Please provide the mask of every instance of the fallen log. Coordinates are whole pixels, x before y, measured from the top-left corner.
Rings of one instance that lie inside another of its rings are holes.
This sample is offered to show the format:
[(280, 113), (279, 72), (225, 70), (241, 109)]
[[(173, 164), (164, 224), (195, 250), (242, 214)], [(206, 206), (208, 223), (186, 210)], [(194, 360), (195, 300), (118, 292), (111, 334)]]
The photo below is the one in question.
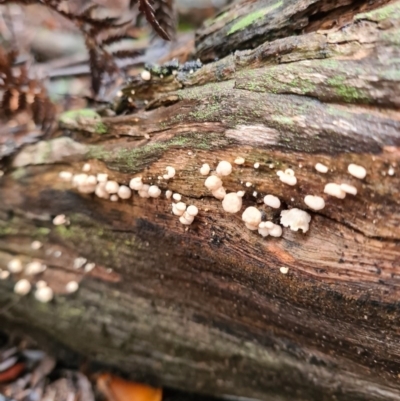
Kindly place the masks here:
[[(196, 51), (203, 61), (219, 60), (166, 75), (153, 70), (151, 80), (134, 79), (124, 88), (120, 104), (133, 102), (138, 110), (129, 115), (103, 118), (93, 113), (70, 113), (61, 117), (62, 136), (23, 147), (8, 160), (0, 183), (0, 268), (6, 271), (8, 262), (17, 257), (25, 264), (38, 259), (48, 268), (30, 281), (46, 280), (56, 294), (51, 303), (40, 303), (32, 296), (21, 297), (12, 292), (16, 281), (27, 275), (20, 273), (0, 282), (1, 320), (5, 328), (31, 334), (61, 358), (105, 364), (134, 379), (182, 389), (223, 396), (281, 400), (400, 400), (399, 304), (400, 252), (400, 182), (399, 55), (400, 2), (391, 3), (304, 1), (276, 2), (261, 0), (238, 3), (208, 23), (197, 35)], [(130, 199), (112, 202), (78, 190), (60, 172), (80, 173), (89, 166), (91, 175), (107, 174), (109, 179), (127, 187), (133, 177), (142, 177), (143, 183), (158, 186), (162, 192), (158, 198), (143, 198), (135, 191)], [(258, 208), (266, 219), (281, 225), (281, 210), (302, 209), (312, 217), (307, 233), (284, 228), (282, 237), (264, 237), (246, 227), (241, 214), (250, 205)], [(241, 213), (229, 214), (205, 186), (200, 167), (207, 162), (213, 171), (221, 160), (232, 162), (233, 172), (221, 178), (226, 192), (245, 191)], [(166, 190), (180, 195), (185, 204), (197, 206), (199, 212), (191, 225), (183, 225), (171, 211), (172, 199), (167, 199)], [(357, 188), (357, 194), (340, 199), (323, 192), (327, 183), (347, 184)], [(303, 200), (308, 194), (324, 197), (325, 207), (315, 212)], [(298, 182), (292, 186), (281, 181), (277, 172), (292, 169)], [(266, 193), (279, 197), (282, 206), (275, 210), (262, 202)], [(349, 174), (350, 163), (366, 170), (365, 179)], [(68, 295), (66, 283), (79, 282), (79, 291)], [(174, 178), (164, 178), (167, 165), (175, 168)], [(66, 224), (54, 225), (54, 217), (65, 215)], [(326, 174), (315, 168), (317, 162), (327, 167)], [(245, 164), (233, 163), (240, 156)]]

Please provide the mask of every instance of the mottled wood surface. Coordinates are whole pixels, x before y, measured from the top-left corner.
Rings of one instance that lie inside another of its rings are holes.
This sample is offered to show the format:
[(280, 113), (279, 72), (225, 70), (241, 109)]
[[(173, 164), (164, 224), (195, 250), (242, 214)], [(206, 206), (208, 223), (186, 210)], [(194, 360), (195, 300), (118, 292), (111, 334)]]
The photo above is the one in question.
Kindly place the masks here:
[[(4, 268), (12, 256), (19, 255), (25, 262), (38, 257), (49, 266), (42, 276), (57, 292), (54, 302), (43, 305), (30, 296), (20, 299), (11, 292), (17, 277), (0, 282), (1, 319), (5, 327), (28, 332), (53, 348), (64, 360), (78, 355), (81, 360), (106, 364), (133, 378), (204, 393), (272, 400), (400, 400), (400, 350), (399, 346), (400, 244), (400, 170), (399, 65), (400, 4), (396, 2), (354, 17), (354, 13), (373, 7), (369, 4), (347, 2), (342, 11), (348, 26), (322, 31), (311, 19), (311, 2), (287, 2), (293, 18), (268, 1), (244, 2), (245, 7), (267, 7), (265, 22), (279, 17), (281, 34), (270, 37), (263, 21), (259, 48), (237, 52), (195, 71), (161, 78), (156, 76), (148, 83), (134, 78), (123, 92), (128, 98), (135, 89), (134, 101), (144, 107), (131, 115), (101, 119), (62, 120), (63, 136), (25, 147), (6, 162), (5, 174), (0, 180), (0, 268)], [(219, 159), (232, 161), (241, 155), (247, 162), (222, 181), (228, 192), (245, 189), (244, 206), (256, 205), (277, 223), (280, 211), (272, 211), (261, 202), (267, 192), (279, 196), (284, 207), (306, 208), (302, 199), (308, 194), (322, 194), (326, 182), (345, 182), (357, 186), (358, 194), (341, 200), (326, 196), (326, 208), (312, 214), (310, 229), (306, 234), (285, 229), (282, 238), (264, 238), (245, 228), (240, 215), (227, 215), (205, 187), (199, 168), (205, 161), (215, 168)], [(160, 180), (159, 187), (182, 194), (184, 203), (198, 205), (200, 213), (188, 230), (171, 213), (171, 200), (139, 198), (136, 193), (132, 200), (113, 202), (81, 194), (57, 177), (60, 171), (80, 172), (85, 162), (90, 162), (93, 173), (107, 172), (110, 178), (126, 185), (134, 175), (142, 175), (146, 183), (157, 183), (169, 164), (176, 168), (177, 174), (171, 181)], [(197, 52), (207, 60), (207, 42), (214, 41), (218, 58), (236, 46), (223, 34), (230, 26), (213, 21), (198, 34)], [(294, 188), (279, 182), (276, 171), (293, 167), (299, 182)], [(74, 259), (80, 255), (97, 264), (89, 274), (72, 268)], [(349, 162), (364, 166), (369, 174), (361, 181), (346, 173)], [(239, 30), (244, 49), (257, 32), (251, 24)], [(81, 283), (76, 295), (65, 295), (64, 284), (73, 278)], [(62, 212), (68, 216), (71, 225), (54, 227), (51, 219)], [(318, 161), (330, 167), (328, 174), (318, 173), (313, 167)], [(312, 2), (326, 12), (326, 24), (332, 3)], [(302, 35), (290, 36), (296, 26), (309, 26)], [(30, 245), (33, 239), (43, 241), (43, 248), (33, 251)], [(290, 268), (286, 276), (279, 272), (281, 265)]]

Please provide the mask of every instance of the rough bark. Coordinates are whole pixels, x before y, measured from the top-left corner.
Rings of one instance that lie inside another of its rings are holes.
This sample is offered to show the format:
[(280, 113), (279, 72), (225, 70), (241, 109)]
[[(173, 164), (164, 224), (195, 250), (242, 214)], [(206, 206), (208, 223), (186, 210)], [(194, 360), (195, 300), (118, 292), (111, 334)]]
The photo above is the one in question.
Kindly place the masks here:
[[(222, 57), (198, 70), (165, 77), (154, 76), (150, 83), (135, 79), (123, 92), (145, 108), (124, 117), (63, 119), (64, 136), (25, 147), (12, 157), (0, 182), (0, 269), (16, 254), (26, 262), (37, 257), (50, 266), (41, 276), (58, 292), (55, 301), (41, 305), (30, 296), (21, 299), (11, 292), (17, 277), (0, 282), (1, 320), (9, 330), (19, 329), (50, 345), (65, 360), (70, 354), (111, 366), (131, 377), (183, 389), (219, 395), (242, 396), (267, 400), (400, 400), (399, 300), (400, 256), (400, 123), (399, 108), (400, 3), (290, 1), (283, 4), (251, 0), (216, 17), (198, 35), (196, 52), (206, 60)], [(222, 180), (228, 192), (246, 190), (244, 206), (256, 205), (278, 223), (279, 211), (270, 211), (261, 200), (266, 193), (278, 195), (285, 208), (305, 208), (303, 197), (308, 194), (322, 194), (326, 182), (346, 182), (357, 186), (358, 194), (341, 200), (326, 196), (326, 208), (312, 214), (310, 229), (306, 234), (285, 229), (282, 238), (264, 238), (245, 228), (240, 215), (227, 215), (205, 187), (198, 168), (205, 162), (214, 167), (220, 159), (232, 161), (240, 155), (247, 161)], [(163, 197), (149, 200), (134, 195), (132, 200), (113, 202), (81, 194), (57, 177), (62, 169), (79, 173), (84, 162), (90, 162), (93, 173), (107, 172), (110, 178), (126, 185), (134, 175), (142, 175), (145, 182), (182, 194), (184, 203), (197, 205), (201, 213), (187, 230), (171, 212), (171, 201)], [(293, 188), (279, 181), (276, 172), (288, 168), (294, 168), (299, 183)], [(72, 268), (76, 256), (97, 263), (90, 274)], [(369, 174), (362, 181), (347, 174), (348, 163), (363, 165)], [(80, 291), (74, 295), (65, 295), (64, 284), (71, 279), (80, 281)], [(64, 213), (71, 221), (69, 226), (52, 226), (52, 217)], [(173, 180), (158, 180), (169, 164), (178, 171)], [(318, 162), (330, 166), (327, 174), (318, 173), (313, 166)], [(43, 248), (34, 251), (29, 247), (33, 239), (43, 241)], [(236, 48), (248, 48), (250, 43), (259, 47), (224, 56)], [(281, 265), (290, 268), (287, 275), (279, 273)]]

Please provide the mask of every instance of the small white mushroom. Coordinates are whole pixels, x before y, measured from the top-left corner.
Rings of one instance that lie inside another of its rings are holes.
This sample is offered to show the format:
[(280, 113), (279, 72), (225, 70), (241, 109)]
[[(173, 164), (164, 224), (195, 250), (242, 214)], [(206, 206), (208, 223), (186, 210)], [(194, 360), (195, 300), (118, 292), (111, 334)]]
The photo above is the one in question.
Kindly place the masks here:
[(172, 196), (172, 191), (171, 190), (167, 190), (165, 194), (166, 198), (166, 199), (170, 199)]
[(138, 192), (139, 196), (143, 198), (148, 198), (150, 197), (149, 192), (150, 185), (146, 184), (143, 184), (141, 188)]
[(197, 216), (199, 210), (198, 209), (195, 205), (190, 205), (189, 207), (188, 205), (187, 211), (186, 209), (187, 214), (193, 217)]
[(353, 164), (353, 163), (348, 165), (348, 172), (353, 176), (359, 179), (364, 179), (367, 173), (367, 172), (365, 168), (359, 165)]
[(83, 173), (82, 174), (78, 174), (74, 175), (72, 179), (72, 183), (74, 187), (77, 187), (81, 185), (85, 184), (86, 180), (88, 176), (87, 174)]
[(77, 257), (79, 258), (75, 258), (73, 265), (74, 268), (76, 269), (80, 269), (87, 261), (87, 259), (83, 257)]
[(47, 286), (47, 282), (43, 280), (39, 280), (36, 284), (36, 288), (42, 288)]
[(5, 270), (1, 270), (0, 268), (0, 280), (5, 280), (10, 276), (10, 272)]
[(110, 196), (110, 200), (113, 202), (117, 202), (119, 199), (119, 198), (117, 194), (113, 194)]
[(278, 197), (277, 197), (273, 195), (269, 194), (264, 197), (264, 201), (265, 205), (266, 205), (273, 208), (280, 208), (281, 204), (281, 203)]
[(104, 173), (98, 173), (97, 176), (97, 181), (100, 183), (106, 183), (108, 180), (108, 174)]
[[(288, 169), (284, 172), (282, 171), (278, 171), (277, 174), (282, 182), (288, 185), (293, 186), (297, 184), (297, 179), (292, 173), (292, 171), (294, 175), (294, 171), (290, 169)], [(289, 174), (286, 172), (290, 172)]]
[(388, 170), (388, 173), (387, 173), (389, 176), (393, 176), (395, 173), (395, 171), (393, 167), (391, 165)]
[(118, 194), (119, 198), (124, 199), (128, 199), (131, 197), (132, 193), (131, 189), (128, 187), (124, 185), (121, 185), (118, 190)]
[(11, 272), (13, 274), (17, 274), (22, 272), (23, 268), (23, 266), (21, 260), (17, 258), (13, 258), (8, 262), (7, 267), (10, 273)]
[(66, 284), (65, 288), (68, 294), (69, 293), (73, 293), (77, 291), (79, 287), (79, 284), (75, 281), (71, 281)]
[(262, 215), (260, 211), (256, 208), (252, 206), (246, 208), (242, 215), (242, 219), (245, 223), (246, 227), (253, 231), (257, 230), (259, 225), (261, 222)]
[(234, 162), (235, 164), (239, 165), (243, 165), (245, 163), (245, 159), (242, 157), (237, 157)]
[(212, 191), (212, 195), (217, 199), (222, 200), (225, 198), (226, 194), (225, 188), (221, 186), (217, 189)]
[(21, 279), (15, 284), (14, 288), (14, 292), (19, 295), (23, 296), (27, 295), (30, 291), (32, 286), (31, 286), (30, 282), (26, 279)]
[(227, 161), (220, 161), (216, 169), (216, 173), (221, 176), (228, 176), (232, 171), (232, 164)]
[(210, 168), (209, 164), (203, 164), (200, 169), (200, 174), (204, 176), (208, 175), (209, 174), (211, 169)]
[(222, 182), (220, 178), (216, 176), (210, 176), (205, 180), (205, 184), (204, 184), (209, 190), (214, 191), (221, 187), (222, 187)]
[(224, 197), (224, 198), (222, 202), (222, 206), (225, 212), (230, 213), (235, 213), (239, 212), (242, 207), (242, 197), (240, 197), (237, 193), (233, 192), (228, 194)]
[(320, 163), (317, 163), (315, 166), (315, 168), (318, 172), (323, 173), (327, 173), (329, 169), (328, 167)]
[(169, 178), (173, 178), (175, 176), (176, 172), (175, 168), (171, 166), (168, 166), (166, 167), (167, 175)]
[(25, 274), (30, 275), (36, 275), (41, 273), (46, 270), (47, 266), (41, 262), (39, 261), (34, 261), (29, 263), (28, 263), (25, 268)]
[(335, 197), (339, 199), (343, 199), (346, 197), (346, 193), (341, 187), (341, 186), (335, 183), (329, 183), (325, 185), (324, 189), (324, 193)]
[(109, 194), (117, 194), (117, 193), (119, 189), (119, 185), (116, 181), (110, 180), (106, 182), (105, 189)]
[(308, 195), (304, 197), (304, 203), (309, 207), (314, 210), (322, 210), (325, 206), (325, 202), (323, 198), (318, 196)]
[(357, 195), (357, 189), (356, 187), (349, 184), (343, 183), (345, 184), (340, 184), (340, 188), (345, 192), (348, 194), (355, 195)]
[(161, 194), (161, 190), (158, 186), (154, 185), (153, 185), (149, 187), (148, 192), (149, 196), (153, 198), (158, 198)]
[(87, 263), (84, 268), (85, 273), (89, 273), (90, 272), (95, 268), (95, 263)]
[(241, 190), (243, 191), (238, 191), (237, 194), (239, 197), (243, 198), (245, 194), (245, 191)]
[(88, 194), (95, 192), (96, 187), (97, 183), (97, 179), (96, 176), (92, 175), (88, 175), (85, 180), (83, 180), (77, 185), (79, 192), (83, 193)]
[(57, 226), (58, 225), (62, 225), (67, 223), (68, 221), (65, 215), (64, 214), (60, 214), (60, 215), (55, 216), (52, 222), (53, 222), (53, 224)]
[(39, 288), (36, 290), (34, 295), (35, 297), (39, 302), (46, 303), (50, 302), (53, 298), (54, 294), (53, 291), (50, 287), (46, 286), (46, 287)]
[(135, 190), (140, 191), (143, 186), (144, 185), (142, 181), (142, 177), (135, 177), (130, 180), (129, 187), (133, 190)]
[(34, 241), (31, 243), (31, 247), (33, 250), (37, 250), (41, 248), (42, 247), (42, 243), (39, 241)]
[(311, 220), (311, 216), (306, 212), (297, 208), (293, 208), (293, 209), (281, 211), (281, 216), (280, 223), (285, 227), (290, 227), (291, 230), (296, 231), (300, 229), (305, 233), (309, 230), (309, 224)]
[(257, 162), (254, 164), (254, 168), (257, 169), (260, 167), (260, 163)]
[(85, 163), (82, 168), (82, 171), (85, 172), (89, 172), (91, 169), (91, 165), (89, 163)]
[(287, 274), (289, 272), (289, 268), (287, 267), (281, 266), (283, 267), (279, 267), (281, 268), (279, 269), (282, 274)]
[(253, 184), (250, 182), (246, 182), (245, 185), (246, 187), (250, 188)]
[(185, 212), (179, 219), (180, 223), (184, 225), (191, 225), (194, 220), (194, 216), (189, 215), (188, 212)]
[(61, 171), (59, 174), (59, 178), (63, 180), (64, 181), (71, 181), (71, 180), (73, 176), (74, 175), (70, 172), (66, 171)]
[(275, 237), (281, 237), (283, 231), (281, 226), (276, 224), (274, 224), (272, 228), (269, 229), (269, 235)]
[(172, 197), (174, 200), (179, 202), (180, 200), (181, 202), (182, 196), (180, 194), (176, 193), (175, 192), (172, 196)]
[(105, 189), (106, 182), (99, 182), (96, 187), (95, 190), (95, 195), (100, 198), (105, 199), (109, 199), (110, 195), (109, 194)]
[(147, 81), (149, 81), (151, 78), (151, 73), (149, 71), (145, 70), (143, 70), (140, 75), (141, 75), (142, 80)]
[(182, 202), (179, 202), (175, 204), (173, 202), (172, 206), (172, 210), (173, 214), (178, 216), (182, 216), (186, 210), (186, 204)]

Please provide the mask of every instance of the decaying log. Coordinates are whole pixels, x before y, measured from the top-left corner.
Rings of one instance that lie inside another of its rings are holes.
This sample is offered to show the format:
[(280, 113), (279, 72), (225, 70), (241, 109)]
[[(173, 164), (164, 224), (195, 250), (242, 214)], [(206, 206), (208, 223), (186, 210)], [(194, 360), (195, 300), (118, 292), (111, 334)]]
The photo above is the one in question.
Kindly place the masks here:
[[(39, 278), (49, 282), (56, 294), (54, 301), (43, 305), (32, 296), (20, 297), (12, 293), (18, 274), (0, 282), (1, 320), (4, 328), (28, 332), (65, 360), (99, 362), (134, 378), (183, 389), (233, 397), (241, 396), (263, 400), (400, 400), (399, 296), (400, 292), (400, 72), (400, 2), (302, 1), (275, 2), (260, 0), (236, 5), (207, 24), (197, 36), (197, 53), (206, 61), (219, 57), (201, 68), (146, 80), (134, 79), (124, 90), (123, 96), (144, 107), (131, 115), (103, 118), (91, 113), (62, 116), (63, 135), (25, 147), (8, 159), (4, 175), (0, 180), (0, 268), (5, 269), (9, 260), (17, 255), (25, 263), (37, 258), (49, 267)], [(220, 160), (234, 161), (240, 155), (246, 162), (222, 180), (227, 192), (245, 190), (244, 207), (256, 206), (278, 224), (281, 210), (295, 207), (307, 210), (312, 217), (308, 233), (284, 229), (282, 238), (263, 237), (245, 227), (240, 214), (228, 215), (204, 185), (205, 178), (198, 170), (206, 162), (214, 169)], [(158, 185), (164, 191), (158, 199), (140, 198), (136, 191), (131, 199), (115, 202), (83, 194), (58, 177), (61, 171), (80, 173), (85, 162), (91, 164), (91, 174), (107, 173), (109, 178), (127, 186), (133, 176), (142, 176), (145, 183)], [(182, 195), (183, 202), (196, 205), (200, 211), (193, 224), (185, 227), (171, 211), (171, 199), (164, 198), (166, 189)], [(339, 199), (322, 193), (327, 182), (346, 183), (357, 186), (358, 195)], [(326, 207), (316, 212), (305, 207), (304, 197), (309, 194), (324, 196)], [(294, 187), (281, 183), (276, 171), (293, 168), (298, 182)], [(282, 209), (273, 210), (262, 203), (268, 192), (281, 198)], [(362, 181), (347, 173), (350, 162), (365, 167), (367, 175)], [(74, 269), (74, 261), (79, 257), (97, 265), (93, 270)], [(76, 294), (66, 294), (65, 283), (76, 279), (81, 287)], [(71, 224), (54, 226), (54, 216), (65, 214)], [(172, 180), (161, 179), (168, 165), (178, 172)], [(315, 170), (316, 162), (330, 167), (326, 175)], [(43, 243), (41, 249), (31, 249), (33, 239)], [(281, 274), (280, 267), (288, 268), (288, 274)]]

